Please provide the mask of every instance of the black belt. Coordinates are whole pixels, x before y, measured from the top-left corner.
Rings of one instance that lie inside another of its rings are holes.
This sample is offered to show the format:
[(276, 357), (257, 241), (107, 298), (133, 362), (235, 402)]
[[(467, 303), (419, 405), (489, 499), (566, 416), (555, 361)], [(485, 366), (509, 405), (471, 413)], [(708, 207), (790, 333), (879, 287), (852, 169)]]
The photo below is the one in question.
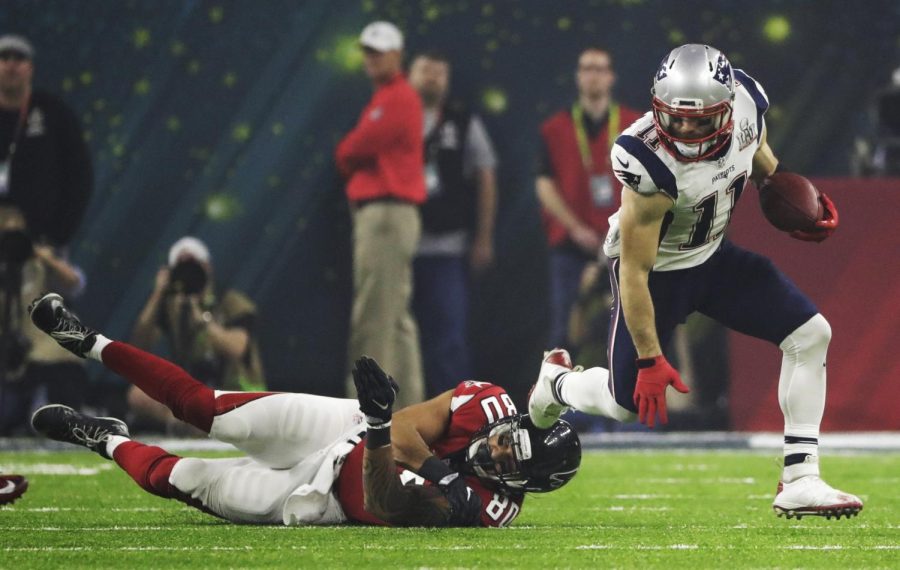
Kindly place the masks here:
[(354, 202), (355, 207), (359, 208), (376, 203), (392, 203), (410, 205), (415, 206), (416, 204), (408, 200), (394, 196), (383, 196), (360, 200)]

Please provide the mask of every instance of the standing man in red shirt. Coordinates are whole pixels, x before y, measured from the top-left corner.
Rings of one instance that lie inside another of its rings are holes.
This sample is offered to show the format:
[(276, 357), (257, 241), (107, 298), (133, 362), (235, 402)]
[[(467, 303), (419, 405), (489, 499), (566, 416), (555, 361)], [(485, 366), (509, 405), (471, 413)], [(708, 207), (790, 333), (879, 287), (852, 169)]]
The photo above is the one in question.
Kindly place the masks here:
[(641, 116), (638, 112), (620, 105), (612, 99), (611, 94), (615, 79), (611, 55), (604, 48), (590, 47), (580, 53), (576, 75), (578, 99), (573, 105), (555, 114), (541, 125), (542, 156), (536, 181), (536, 191), (543, 210), (543, 218), (550, 248), (551, 331), (548, 346), (567, 347), (569, 315), (577, 295), (582, 273), (587, 263), (597, 260), (608, 225), (607, 219), (619, 208), (620, 196), (610, 160), (610, 151), (619, 132)]
[[(402, 74), (403, 37), (398, 28), (389, 22), (377, 21), (366, 26), (360, 37), (360, 44), (364, 52), (365, 70), (375, 89), (373, 97), (362, 113), (356, 126), (339, 144), (336, 151), (337, 166), (347, 180), (346, 193), (351, 204), (354, 228), (354, 295), (349, 346), (350, 362), (364, 354), (375, 358), (395, 373), (402, 385), (400, 406), (418, 403), (424, 399), (424, 384), (417, 326), (410, 310), (412, 290), (412, 263), (421, 232), (419, 206), (426, 198), (423, 161), (423, 113), (420, 98)], [(353, 384), (348, 383), (348, 394), (353, 394)]]

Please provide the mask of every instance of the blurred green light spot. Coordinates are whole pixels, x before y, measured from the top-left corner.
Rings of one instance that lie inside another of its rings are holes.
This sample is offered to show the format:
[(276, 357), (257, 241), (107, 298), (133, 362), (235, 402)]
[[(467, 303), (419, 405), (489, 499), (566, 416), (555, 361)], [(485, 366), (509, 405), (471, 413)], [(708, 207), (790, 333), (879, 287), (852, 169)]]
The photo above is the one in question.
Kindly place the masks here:
[(356, 72), (362, 68), (363, 60), (363, 54), (358, 44), (358, 39), (356, 35), (344, 35), (335, 38), (334, 45), (329, 59), (332, 65), (341, 71), (348, 72)]
[(150, 88), (150, 81), (146, 78), (142, 78), (134, 83), (134, 92), (139, 95), (145, 95), (149, 92)]
[(83, 71), (79, 76), (79, 80), (82, 85), (88, 85), (92, 84), (93, 80), (93, 74), (89, 71)]
[(105, 109), (106, 105), (106, 101), (103, 99), (98, 99), (94, 101), (92, 106), (95, 111), (101, 111)]
[(220, 6), (211, 7), (208, 13), (209, 18), (212, 23), (218, 23), (222, 21), (224, 16), (224, 9)]
[(281, 178), (277, 175), (272, 174), (267, 177), (267, 185), (272, 188), (275, 188), (281, 185)]
[(198, 60), (194, 59), (188, 63), (187, 68), (187, 72), (192, 75), (196, 75), (200, 69), (200, 64)]
[(70, 78), (64, 78), (62, 82), (62, 89), (67, 92), (69, 92), (73, 90), (74, 86), (74, 81)]
[(682, 30), (674, 29), (669, 32), (668, 37), (670, 43), (675, 44), (681, 44), (685, 43), (685, 36)]
[(569, 29), (572, 23), (571, 19), (567, 17), (560, 17), (557, 22), (557, 26), (559, 29), (564, 31)]
[(764, 23), (763, 34), (768, 41), (775, 43), (782, 43), (787, 39), (791, 32), (791, 26), (789, 21), (786, 17), (778, 15), (769, 17)]
[(240, 213), (241, 208), (239, 203), (235, 197), (224, 193), (218, 193), (209, 196), (206, 201), (204, 210), (206, 215), (210, 220), (218, 222), (224, 222), (232, 219)]
[(123, 156), (125, 152), (125, 148), (123, 144), (119, 143), (112, 145), (112, 152), (113, 156), (118, 157), (119, 157)]
[(166, 120), (166, 128), (168, 131), (175, 132), (181, 129), (181, 125), (180, 120), (177, 116), (169, 116)]
[(251, 126), (247, 123), (240, 123), (233, 128), (232, 134), (232, 138), (236, 141), (243, 142), (249, 139), (251, 132)]
[(440, 15), (440, 9), (438, 5), (431, 4), (425, 8), (423, 16), (426, 21), (434, 21), (438, 19)]
[(237, 73), (229, 71), (223, 77), (222, 82), (225, 87), (232, 88), (237, 82)]
[(173, 40), (170, 45), (170, 53), (175, 56), (179, 56), (185, 53), (186, 47), (183, 42), (177, 40)]
[(507, 95), (502, 89), (494, 87), (489, 87), (484, 90), (482, 94), (482, 104), (487, 111), (493, 114), (500, 114), (506, 111), (508, 104)]
[(273, 135), (278, 136), (282, 135), (285, 129), (285, 128), (284, 124), (280, 122), (275, 122), (272, 126), (271, 130)]
[(149, 45), (151, 40), (151, 35), (149, 30), (145, 28), (137, 28), (134, 32), (132, 38), (133, 44), (137, 49), (141, 49)]

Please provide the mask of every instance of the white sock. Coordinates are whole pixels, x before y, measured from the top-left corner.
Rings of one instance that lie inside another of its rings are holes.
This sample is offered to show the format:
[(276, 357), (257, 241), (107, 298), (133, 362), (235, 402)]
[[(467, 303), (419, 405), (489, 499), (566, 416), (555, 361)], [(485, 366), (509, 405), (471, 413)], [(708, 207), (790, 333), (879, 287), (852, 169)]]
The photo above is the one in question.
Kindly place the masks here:
[(101, 354), (103, 349), (113, 341), (100, 334), (96, 334), (95, 341), (92, 347), (88, 352), (86, 356), (96, 360), (102, 362)]
[(782, 480), (789, 482), (808, 475), (819, 475), (818, 456), (818, 445), (819, 429), (824, 411), (826, 391), (826, 355), (831, 336), (831, 327), (821, 314), (817, 314), (786, 337), (779, 347), (784, 351), (778, 391), (779, 401), (785, 420), (785, 443), (784, 447), (785, 465)]
[(117, 435), (113, 435), (108, 438), (106, 445), (106, 451), (109, 457), (113, 458), (115, 449), (121, 444), (131, 440), (126, 437)]
[(630, 422), (635, 420), (635, 414), (624, 408), (617, 403), (609, 388), (609, 372), (603, 368), (596, 367), (581, 371), (575, 371), (564, 374), (557, 382), (557, 389), (563, 400), (563, 403), (585, 413), (603, 416), (623, 422)]

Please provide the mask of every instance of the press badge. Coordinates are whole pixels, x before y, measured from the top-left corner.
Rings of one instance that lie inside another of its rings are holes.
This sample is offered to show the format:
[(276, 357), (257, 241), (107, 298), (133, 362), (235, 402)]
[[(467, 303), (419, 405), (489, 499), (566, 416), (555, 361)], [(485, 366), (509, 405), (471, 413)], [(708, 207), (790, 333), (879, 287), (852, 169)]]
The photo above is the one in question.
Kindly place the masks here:
[(426, 192), (428, 197), (433, 197), (441, 193), (441, 183), (437, 166), (433, 161), (429, 161), (425, 166), (425, 174)]
[(9, 160), (5, 160), (0, 163), (0, 196), (4, 196), (8, 195), (9, 191)]
[(609, 175), (604, 174), (602, 175), (592, 175), (590, 179), (590, 189), (595, 207), (609, 207), (613, 205), (613, 187)]

